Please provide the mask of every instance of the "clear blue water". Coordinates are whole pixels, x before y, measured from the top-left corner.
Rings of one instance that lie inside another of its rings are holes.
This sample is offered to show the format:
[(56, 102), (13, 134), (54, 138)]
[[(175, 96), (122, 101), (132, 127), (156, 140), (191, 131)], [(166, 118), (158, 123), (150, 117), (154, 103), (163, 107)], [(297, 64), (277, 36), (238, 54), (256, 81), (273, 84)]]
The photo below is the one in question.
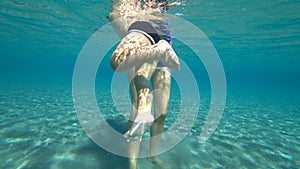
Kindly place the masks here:
[[(170, 14), (181, 13), (183, 18), (191, 22), (204, 32), (215, 46), (225, 69), (227, 84), (227, 102), (221, 121), (214, 135), (202, 145), (198, 141), (200, 132), (209, 109), (210, 99), (210, 88), (207, 74), (201, 62), (192, 55), (188, 48), (179, 42), (174, 41), (174, 47), (180, 58), (186, 61), (196, 77), (202, 97), (197, 120), (187, 137), (176, 147), (160, 156), (161, 158), (171, 164), (172, 168), (283, 168), (300, 168), (300, 90), (300, 22), (299, 1), (270, 0), (266, 1), (202, 1), (190, 0), (187, 5), (170, 9)], [(110, 9), (110, 1), (71, 1), (1, 0), (0, 5), (0, 53), (0, 168), (126, 168), (128, 159), (110, 153), (97, 146), (84, 132), (78, 121), (72, 100), (72, 76), (75, 63), (81, 48), (93, 33), (108, 22), (107, 16)], [(98, 104), (106, 106), (108, 112), (107, 116), (112, 126), (123, 132), (126, 128), (126, 119), (113, 109), (113, 104), (106, 98), (112, 73), (111, 69), (104, 63), (101, 68), (106, 74), (97, 74), (96, 86)], [(154, 168), (147, 159), (140, 159), (139, 164), (140, 168)], [(167, 119), (166, 129), (172, 124), (177, 117), (175, 113), (170, 113)], [(175, 112), (178, 108), (178, 100), (171, 98), (170, 111)], [(177, 91), (170, 94), (176, 98)]]

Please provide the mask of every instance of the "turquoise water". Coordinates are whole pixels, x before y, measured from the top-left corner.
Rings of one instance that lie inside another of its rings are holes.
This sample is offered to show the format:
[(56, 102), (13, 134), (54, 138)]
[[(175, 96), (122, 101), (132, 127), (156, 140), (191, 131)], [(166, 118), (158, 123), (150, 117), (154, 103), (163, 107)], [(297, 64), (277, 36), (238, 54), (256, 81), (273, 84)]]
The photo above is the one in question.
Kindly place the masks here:
[[(227, 99), (224, 113), (216, 131), (203, 145), (198, 142), (200, 133), (209, 109), (211, 96), (208, 76), (203, 65), (187, 47), (175, 39), (174, 47), (180, 58), (188, 64), (197, 80), (201, 96), (200, 107), (197, 119), (192, 129), (180, 144), (160, 156), (175, 169), (222, 168), (300, 168), (300, 100), (299, 96), (300, 92), (300, 14), (299, 10), (300, 2), (275, 0), (263, 1), (201, 1), (191, 0), (186, 5), (171, 9), (169, 13), (178, 15), (194, 24), (206, 34), (216, 49), (223, 64), (227, 83)], [(107, 16), (110, 10), (110, 1), (35, 1), (1, 0), (0, 5), (0, 36), (1, 40), (0, 73), (0, 168), (117, 168), (125, 168), (128, 164), (127, 159), (110, 153), (96, 145), (84, 132), (77, 118), (73, 103), (72, 92), (72, 76), (77, 57), (83, 46), (93, 33), (109, 22)], [(120, 132), (126, 131), (126, 118), (118, 113), (110, 97), (110, 85), (112, 73), (108, 63), (108, 54), (101, 66), (96, 80), (97, 102), (104, 110), (107, 121)], [(176, 85), (173, 85), (166, 127), (167, 130), (176, 120), (180, 102)], [(140, 168), (156, 168), (146, 159), (139, 159)]]

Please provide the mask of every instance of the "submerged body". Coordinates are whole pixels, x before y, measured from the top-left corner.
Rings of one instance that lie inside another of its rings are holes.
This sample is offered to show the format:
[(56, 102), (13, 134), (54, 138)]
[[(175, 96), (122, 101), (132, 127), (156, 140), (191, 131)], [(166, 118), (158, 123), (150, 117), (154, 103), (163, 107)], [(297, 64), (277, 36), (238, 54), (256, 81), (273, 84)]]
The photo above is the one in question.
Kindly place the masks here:
[[(130, 0), (121, 0), (114, 3), (110, 17), (114, 27), (122, 39), (122, 40), (113, 54), (111, 60), (111, 65), (114, 70), (120, 72), (128, 72), (130, 84), (130, 92), (132, 100), (131, 113), (129, 123), (129, 129), (124, 135), (129, 143), (129, 163), (131, 169), (137, 168), (137, 161), (141, 139), (148, 126), (151, 126), (150, 156), (152, 156), (152, 162), (162, 168), (169, 168), (169, 165), (161, 161), (157, 156), (160, 141), (160, 137), (163, 132), (170, 94), (171, 74), (170, 69), (179, 70), (180, 65), (176, 54), (171, 46), (171, 37), (168, 30), (163, 21), (163, 17), (156, 14), (161, 12), (165, 9), (157, 3), (153, 1), (146, 2), (142, 5), (140, 1)], [(151, 113), (152, 101), (154, 98), (154, 118)], [(152, 92), (150, 88), (150, 82), (152, 82)]]
[[(113, 9), (110, 14), (110, 18), (114, 27), (114, 28), (122, 39), (122, 41), (114, 53), (111, 62), (112, 68), (117, 71), (128, 71), (132, 68), (142, 64), (146, 62), (148, 63), (152, 63), (155, 61), (159, 61), (163, 62), (166, 66), (172, 69), (178, 70), (180, 66), (177, 56), (170, 45), (161, 40), (165, 40), (169, 41), (171, 37), (169, 31), (166, 27), (164, 21), (163, 15), (160, 15), (164, 8), (153, 8), (153, 2), (146, 3), (143, 5), (143, 9), (141, 9), (141, 2), (132, 0), (121, 0), (114, 3)], [(145, 35), (141, 37), (139, 36), (132, 36), (129, 38), (125, 38), (133, 34), (140, 34)]]

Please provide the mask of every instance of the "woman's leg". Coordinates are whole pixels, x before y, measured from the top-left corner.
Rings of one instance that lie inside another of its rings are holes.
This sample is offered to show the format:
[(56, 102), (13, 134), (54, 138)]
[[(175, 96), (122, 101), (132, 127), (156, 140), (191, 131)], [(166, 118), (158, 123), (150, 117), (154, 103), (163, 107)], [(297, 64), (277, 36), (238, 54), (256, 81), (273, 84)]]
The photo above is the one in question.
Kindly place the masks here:
[[(140, 128), (144, 126), (139, 126), (136, 124), (141, 124), (146, 126), (153, 122), (154, 119), (151, 113), (152, 101), (152, 95), (149, 82), (154, 71), (156, 67), (156, 62), (152, 63), (154, 64), (149, 64), (145, 63), (137, 70), (136, 74), (132, 80), (131, 78), (130, 85), (130, 90), (132, 101), (132, 108), (129, 123), (129, 130), (125, 135), (129, 143), (129, 157), (130, 169), (137, 169), (137, 158), (138, 158), (141, 139), (144, 133), (146, 128), (142, 128)], [(144, 129), (144, 131), (139, 130)]]
[(170, 168), (170, 166), (166, 163), (161, 160), (160, 159), (157, 154), (158, 154), (158, 150), (160, 142), (161, 136), (164, 130), (165, 119), (167, 115), (168, 111), (168, 106), (170, 95), (171, 74), (168, 68), (165, 67), (161, 69), (157, 69), (154, 73), (152, 79), (153, 88), (154, 100), (155, 116), (155, 120), (152, 126), (151, 131), (150, 150), (150, 154), (152, 157), (152, 162), (157, 165), (161, 168)]

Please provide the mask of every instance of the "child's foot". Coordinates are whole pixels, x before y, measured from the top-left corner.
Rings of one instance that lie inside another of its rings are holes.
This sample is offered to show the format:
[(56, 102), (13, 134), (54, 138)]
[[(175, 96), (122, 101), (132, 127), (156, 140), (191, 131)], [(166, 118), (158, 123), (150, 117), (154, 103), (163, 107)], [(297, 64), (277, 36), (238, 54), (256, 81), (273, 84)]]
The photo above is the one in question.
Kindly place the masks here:
[(157, 44), (158, 46), (162, 47), (164, 51), (164, 55), (161, 57), (163, 57), (161, 61), (165, 64), (171, 69), (175, 70), (179, 70), (180, 68), (180, 63), (177, 55), (171, 46), (168, 42), (164, 40), (160, 40)]

